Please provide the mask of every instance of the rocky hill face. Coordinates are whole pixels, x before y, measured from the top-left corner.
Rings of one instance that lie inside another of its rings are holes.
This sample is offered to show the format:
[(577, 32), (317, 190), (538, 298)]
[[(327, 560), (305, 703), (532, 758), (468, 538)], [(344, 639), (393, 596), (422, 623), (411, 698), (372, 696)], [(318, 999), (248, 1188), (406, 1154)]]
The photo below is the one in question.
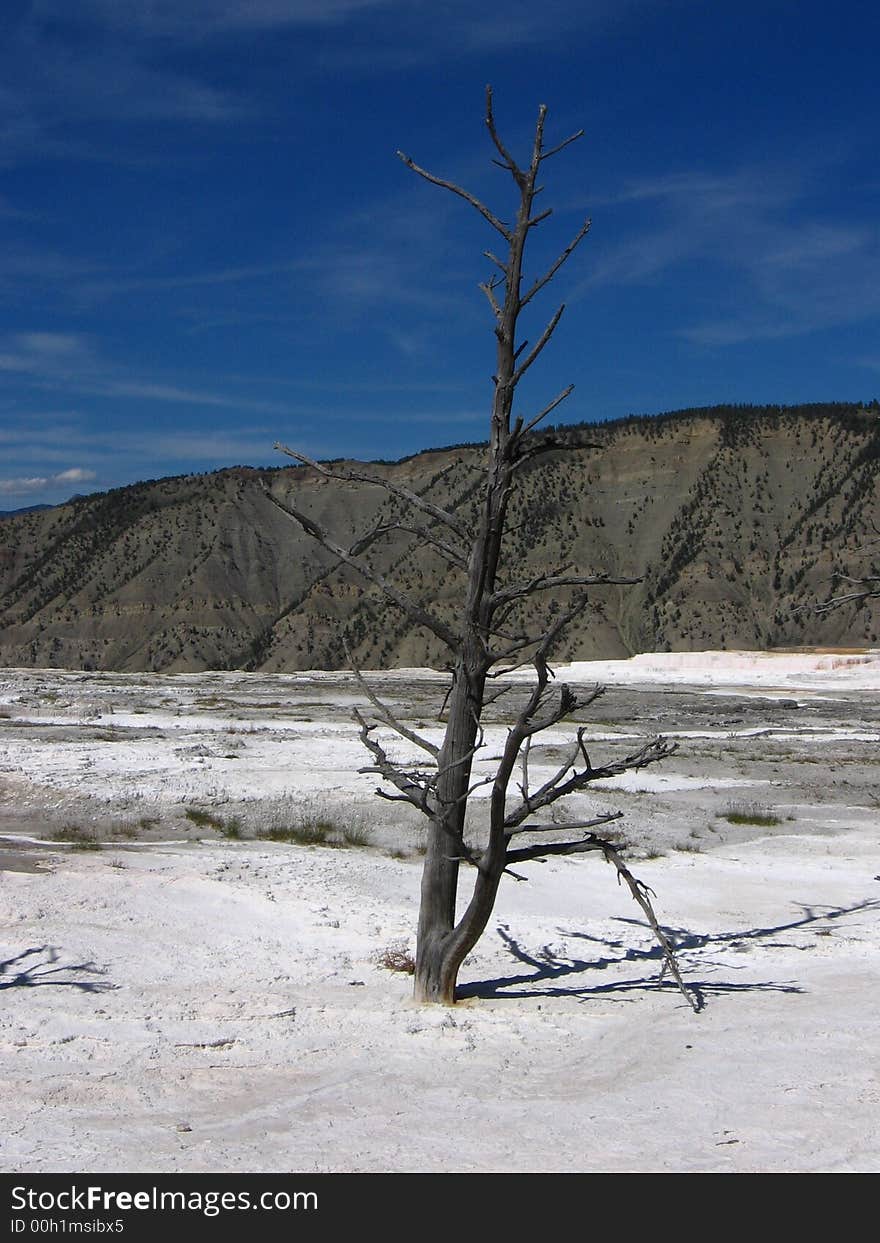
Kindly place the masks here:
[[(880, 610), (877, 600), (819, 617), (812, 606), (828, 596), (835, 567), (859, 575), (877, 561), (880, 523), (880, 405), (721, 408), (555, 430), (563, 449), (545, 454), (524, 470), (509, 518), (505, 574), (515, 580), (561, 566), (642, 579), (636, 586), (594, 589), (590, 606), (572, 626), (558, 658), (610, 658), (642, 651), (825, 645), (862, 646), (880, 643)], [(256, 668), (275, 671), (345, 665), (344, 641), (363, 668), (444, 664), (445, 655), (432, 635), (414, 630), (404, 616), (308, 537), (266, 495), (293, 502), (348, 546), (374, 525), (402, 516), (397, 505), (381, 487), (330, 482), (307, 468), (237, 469), (143, 483), (0, 521), (0, 664), (127, 670), (193, 671), (210, 668)], [(482, 447), (464, 445), (368, 468), (424, 493), (470, 522), (478, 510)], [(453, 619), (462, 579), (437, 552), (399, 531), (370, 545), (373, 567)], [(567, 604), (565, 589), (543, 603), (551, 612)], [(539, 620), (539, 603), (532, 601), (527, 616)]]

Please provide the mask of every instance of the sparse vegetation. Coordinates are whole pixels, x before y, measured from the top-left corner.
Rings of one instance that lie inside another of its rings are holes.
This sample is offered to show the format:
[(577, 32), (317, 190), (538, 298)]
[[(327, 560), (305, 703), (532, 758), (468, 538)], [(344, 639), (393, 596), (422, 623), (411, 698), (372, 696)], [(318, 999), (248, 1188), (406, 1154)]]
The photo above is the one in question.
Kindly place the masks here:
[(364, 847), (369, 845), (371, 837), (369, 828), (356, 817), (348, 820), (341, 820), (330, 813), (301, 811), (279, 818), (268, 827), (257, 829), (256, 836), (261, 839), (307, 846), (324, 846), (337, 848), (350, 847)]
[(69, 844), (72, 850), (81, 851), (98, 851), (102, 849), (102, 844), (96, 830), (92, 828), (85, 828), (76, 824), (68, 824), (59, 829), (56, 835), (58, 841)]
[(731, 802), (719, 816), (732, 824), (765, 827), (771, 827), (781, 824), (782, 820), (771, 809), (754, 802)]
[(124, 823), (113, 825), (113, 827), (110, 831), (111, 837), (129, 840), (136, 840), (140, 834), (139, 828), (135, 825)]
[(233, 816), (225, 820), (214, 813), (198, 808), (187, 808), (185, 812), (186, 819), (200, 828), (212, 828), (226, 838), (237, 840), (242, 838), (242, 822), (238, 816)]
[(209, 828), (220, 829), (222, 822), (218, 816), (201, 808), (190, 807), (185, 810), (185, 818), (193, 824), (200, 828)]
[(414, 975), (416, 965), (414, 957), (406, 940), (399, 940), (391, 943), (375, 956), (376, 963), (387, 970), (410, 975)]
[(351, 821), (343, 825), (342, 830), (342, 838), (346, 846), (357, 847), (366, 847), (370, 842), (372, 836), (368, 827), (355, 821)]
[(304, 819), (302, 822), (285, 825), (276, 825), (259, 831), (257, 836), (268, 840), (305, 846), (326, 845), (331, 833), (332, 827), (329, 823), (319, 820), (309, 821)]

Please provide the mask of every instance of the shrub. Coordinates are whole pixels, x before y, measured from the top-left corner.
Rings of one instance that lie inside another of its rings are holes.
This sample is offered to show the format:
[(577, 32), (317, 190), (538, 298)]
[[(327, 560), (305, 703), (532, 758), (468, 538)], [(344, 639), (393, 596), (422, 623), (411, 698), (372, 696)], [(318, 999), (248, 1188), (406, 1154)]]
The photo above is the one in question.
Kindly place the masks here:
[(357, 847), (364, 847), (369, 844), (371, 837), (370, 831), (368, 827), (362, 823), (354, 822), (347, 822), (342, 827), (341, 833), (344, 844), (348, 846)]
[(199, 808), (187, 808), (185, 812), (185, 818), (198, 827), (210, 827), (225, 837), (238, 840), (242, 837), (242, 826), (240, 818), (236, 816), (230, 817), (227, 821), (215, 814)]
[[(362, 815), (357, 812), (349, 813), (316, 799), (294, 799), (290, 796), (255, 805), (261, 819), (268, 820), (268, 824), (257, 824), (253, 829), (254, 836), (259, 839), (303, 845), (317, 845), (337, 848), (365, 846), (370, 842), (370, 831)], [(249, 813), (249, 824), (253, 825), (255, 813)]]
[(284, 842), (301, 845), (322, 845), (326, 844), (332, 828), (326, 821), (305, 819), (299, 823), (279, 824), (259, 831), (258, 837), (277, 842)]
[(67, 824), (57, 833), (57, 840), (68, 843), (73, 850), (84, 851), (101, 850), (102, 846), (96, 831), (90, 828), (86, 829), (74, 824)]
[(390, 971), (412, 975), (415, 971), (415, 960), (405, 940), (398, 940), (390, 944), (376, 955), (374, 961), (380, 966)]
[(222, 823), (219, 817), (203, 809), (197, 808), (186, 808), (184, 817), (199, 828), (208, 827), (218, 829)]
[(768, 827), (779, 825), (782, 821), (771, 809), (753, 802), (736, 802), (728, 804), (721, 817), (732, 824)]

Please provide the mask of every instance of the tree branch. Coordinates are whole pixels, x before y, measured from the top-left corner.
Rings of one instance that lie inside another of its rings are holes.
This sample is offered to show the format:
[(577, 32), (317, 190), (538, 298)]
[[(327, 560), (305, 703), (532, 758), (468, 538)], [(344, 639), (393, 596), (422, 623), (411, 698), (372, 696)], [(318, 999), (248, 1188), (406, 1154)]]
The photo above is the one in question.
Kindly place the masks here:
[(334, 540), (313, 520), (267, 491), (266, 495), (280, 509), (295, 520), (308, 534), (347, 565), (380, 588), (384, 595), (410, 617), (412, 621), (430, 630), (453, 651), (458, 651), (459, 639), (450, 628), (403, 593), (381, 575), (349, 552)]
[(535, 281), (526, 294), (520, 301), (520, 308), (525, 307), (544, 286), (549, 283), (586, 235), (591, 227), (591, 220), (587, 219), (573, 239), (542, 277)]
[(530, 846), (507, 852), (506, 863), (517, 863), (539, 860), (552, 856), (601, 851), (607, 861), (617, 869), (618, 883), (625, 882), (633, 898), (643, 911), (663, 953), (664, 965), (661, 975), (668, 969), (683, 996), (696, 1014), (702, 1008), (698, 1000), (687, 988), (680, 973), (672, 945), (660, 926), (649, 897), (652, 892), (649, 887), (633, 876), (612, 843), (591, 834), (582, 841)]
[(591, 829), (623, 818), (623, 811), (604, 814), (584, 822), (545, 825), (525, 824), (505, 829), (505, 836), (509, 838), (514, 835), (527, 832), (558, 832), (562, 831)]
[(502, 158), (503, 162), (501, 166), (509, 170), (521, 188), (525, 179), (525, 175), (504, 145), (498, 133), (495, 123), (493, 107), (493, 95), (491, 86), (486, 86), (486, 115), (485, 119), (492, 141)]
[(641, 578), (623, 577), (612, 577), (608, 575), (566, 575), (548, 576), (538, 575), (527, 583), (523, 582), (510, 585), (495, 592), (492, 598), (493, 608), (517, 599), (526, 597), (545, 590), (571, 586), (583, 587), (587, 586), (632, 585), (642, 582)]
[[(591, 765), (585, 751), (586, 768), (579, 772), (575, 770), (572, 777), (530, 797), (528, 805), (523, 801), (505, 816), (505, 828), (515, 827), (536, 811), (582, 789), (595, 781), (620, 775), (625, 772), (641, 769), (666, 758), (677, 750), (677, 745), (660, 736), (644, 744), (639, 750), (620, 761), (616, 761), (595, 768)], [(579, 740), (583, 733), (579, 729)]]
[(447, 190), (469, 202), (509, 243), (513, 235), (509, 227), (496, 217), (484, 204), (468, 191), (454, 183), (436, 176), (416, 164), (409, 156), (398, 150), (397, 155), (408, 168), (429, 182)]
[[(556, 855), (563, 855), (600, 850), (604, 849), (602, 841), (591, 835), (585, 839), (576, 841), (539, 844), (518, 848), (507, 852), (506, 859), (508, 863), (520, 863), (532, 860), (537, 860)], [(556, 826), (564, 828), (569, 826)]]
[[(467, 544), (470, 540), (469, 532), (461, 525), (453, 515), (410, 489), (391, 480), (361, 472), (338, 468), (331, 468), (277, 441), (273, 448), (313, 469), (324, 477), (347, 482), (359, 482), (379, 487), (404, 500), (416, 508), (438, 520), (450, 529)], [(447, 473), (455, 463), (451, 463), (443, 473)], [(267, 492), (271, 499), (275, 499), (272, 494)]]
[[(360, 738), (366, 749), (374, 756), (375, 764), (358, 770), (361, 773), (378, 773), (400, 791), (400, 797), (406, 800), (427, 816), (432, 816), (434, 810), (428, 801), (431, 787), (429, 778), (425, 775), (400, 769), (392, 763), (383, 748), (371, 735), (374, 726), (369, 726), (356, 707), (352, 713), (359, 726)], [(399, 797), (383, 793), (383, 797), (398, 801)]]
[[(579, 594), (566, 611), (562, 613), (548, 629), (538, 634), (524, 634), (502, 651), (489, 651), (486, 658), (489, 668), (502, 661), (506, 661), (519, 652), (534, 644), (539, 644), (536, 655), (540, 652), (546, 666), (546, 658), (559, 635), (586, 606), (589, 600), (585, 594)], [(523, 661), (512, 667), (516, 668), (528, 661)], [(509, 605), (511, 609), (516, 600), (512, 600)], [(500, 675), (489, 673), (490, 677)], [(535, 663), (534, 656), (531, 663)]]
[(515, 370), (511, 383), (514, 388), (518, 385), (523, 376), (536, 360), (547, 344), (556, 328), (565, 308), (563, 303), (558, 309), (544, 331), (536, 344), (519, 367)]
[(848, 603), (859, 602), (874, 598), (880, 598), (880, 575), (874, 574), (861, 579), (842, 574), (834, 574), (834, 580), (842, 582), (846, 582), (856, 585), (862, 589), (832, 598), (824, 603), (814, 607), (814, 611), (819, 614), (830, 612)]
[(540, 422), (565, 400), (567, 399), (574, 389), (574, 384), (569, 384), (566, 388), (527, 423), (517, 431), (517, 439), (521, 440), (524, 437)]
[(654, 912), (649, 896), (652, 892), (649, 887), (633, 876), (612, 844), (604, 841), (602, 847), (606, 860), (616, 867), (619, 884), (622, 879), (627, 884), (633, 898), (642, 909), (661, 947), (664, 957), (664, 968), (669, 970), (679, 989), (695, 1013), (699, 1013), (702, 1008), (699, 999), (687, 989), (680, 973), (672, 945), (661, 928)]
[(553, 214), (553, 208), (548, 208), (534, 217), (530, 218), (527, 222), (527, 227), (532, 228), (536, 226)]
[(460, 568), (467, 569), (468, 563), (464, 552), (436, 535), (427, 528), (396, 521), (387, 521), (379, 523), (350, 547), (349, 552), (351, 556), (358, 556), (370, 546), (377, 538), (396, 530), (402, 531), (414, 535), (435, 547), (446, 559)]
[(382, 722), (408, 741), (427, 752), (437, 759), (439, 755), (439, 747), (401, 723), (396, 717), (387, 704), (380, 700), (370, 687), (352, 658), (348, 645), (344, 643), (347, 658), (351, 666), (359, 685), (374, 707)]
[(503, 317), (502, 309), (494, 293), (496, 287), (498, 282), (494, 280), (480, 283), (478, 287), (485, 295), (490, 304), (496, 319), (500, 322)]
[(540, 157), (542, 161), (546, 160), (558, 153), (577, 140), (584, 136), (585, 130), (581, 129), (565, 139), (549, 150), (542, 153)]

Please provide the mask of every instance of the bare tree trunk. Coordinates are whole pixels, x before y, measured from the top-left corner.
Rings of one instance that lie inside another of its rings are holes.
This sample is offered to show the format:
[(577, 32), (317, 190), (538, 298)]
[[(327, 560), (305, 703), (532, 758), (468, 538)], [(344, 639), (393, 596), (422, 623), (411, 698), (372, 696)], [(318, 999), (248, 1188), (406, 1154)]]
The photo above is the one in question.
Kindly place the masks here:
[(456, 901), (460, 866), (465, 854), (465, 824), (473, 761), (478, 745), (486, 679), (485, 658), (476, 644), (465, 645), (453, 675), (453, 687), (449, 698), (446, 732), (438, 760), (438, 779), (436, 789), (437, 812), (431, 819), (422, 878), (414, 989), (416, 1000), (452, 1004), (458, 969), (470, 946), (461, 951), (456, 934)]
[[(529, 790), (528, 755), (532, 737), (592, 701), (601, 689), (581, 700), (565, 685), (552, 689), (547, 661), (554, 642), (586, 605), (586, 595), (577, 595), (570, 609), (538, 632), (509, 634), (506, 621), (521, 601), (558, 588), (618, 584), (637, 580), (574, 572), (568, 566), (541, 573), (529, 581), (499, 583), (505, 523), (517, 469), (540, 454), (559, 447), (552, 438), (529, 435), (572, 391), (570, 385), (527, 422), (511, 416), (517, 385), (551, 339), (565, 308), (560, 305), (533, 346), (516, 340), (519, 314), (555, 275), (588, 232), (588, 220), (554, 262), (522, 293), (523, 257), (530, 232), (552, 213), (549, 209), (532, 215), (538, 175), (544, 161), (581, 136), (582, 130), (546, 151), (543, 141), (546, 108), (539, 109), (530, 163), (520, 168), (501, 141), (494, 122), (491, 91), (487, 90), (486, 124), (500, 159), (494, 160), (512, 176), (520, 195), (515, 223), (509, 227), (469, 192), (424, 170), (398, 152), (412, 172), (468, 201), (506, 241), (504, 258), (484, 252), (500, 274), (481, 284), (495, 317), (496, 368), (482, 506), (475, 531), (452, 513), (395, 481), (316, 462), (281, 445), (283, 451), (331, 479), (365, 481), (386, 489), (418, 516), (417, 522), (384, 521), (346, 550), (312, 519), (274, 495), (269, 496), (327, 549), (377, 587), (416, 624), (433, 632), (451, 652), (453, 670), (443, 743), (438, 747), (398, 720), (360, 678), (380, 722), (431, 755), (434, 773), (393, 762), (360, 712), (354, 713), (373, 763), (361, 772), (376, 773), (398, 793), (379, 788), (381, 797), (413, 804), (428, 820), (428, 842), (422, 878), (414, 986), (416, 1001), (452, 1005), (459, 967), (487, 927), (501, 879), (511, 863), (600, 849), (649, 914), (668, 961), (675, 962), (647, 901), (647, 891), (626, 870), (609, 843), (590, 834), (577, 840), (509, 848), (516, 833), (557, 831), (557, 826), (531, 823), (533, 814), (596, 780), (658, 761), (675, 749), (663, 739), (655, 739), (624, 760), (603, 767), (591, 764), (581, 726), (564, 765), (535, 791)], [(487, 701), (487, 682), (505, 662), (519, 660), (529, 651), (537, 676), (532, 692), (509, 730), (500, 764), (491, 780), (489, 843), (479, 851), (466, 842), (465, 831), (474, 759), (483, 744), (482, 717)], [(451, 625), (381, 576), (361, 554), (373, 541), (393, 530), (410, 532), (467, 575), (461, 612)], [(475, 868), (474, 889), (462, 915), (456, 909), (461, 864)], [(510, 805), (509, 791), (516, 764), (522, 764), (521, 796)], [(618, 812), (568, 827), (573, 830), (590, 829), (618, 817)]]

